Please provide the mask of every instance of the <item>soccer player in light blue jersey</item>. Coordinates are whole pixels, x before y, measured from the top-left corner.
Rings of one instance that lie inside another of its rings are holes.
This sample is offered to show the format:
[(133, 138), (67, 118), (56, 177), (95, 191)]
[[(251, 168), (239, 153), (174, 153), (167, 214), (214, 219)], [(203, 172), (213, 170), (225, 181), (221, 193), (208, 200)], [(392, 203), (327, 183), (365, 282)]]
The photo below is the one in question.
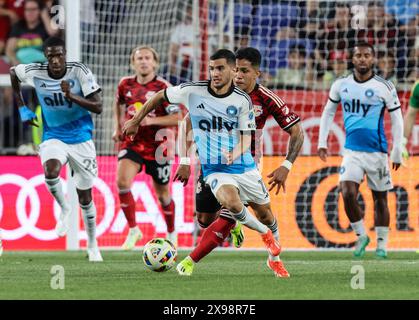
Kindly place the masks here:
[[(194, 138), (197, 148), (205, 182), (210, 186), (213, 193), (222, 206), (231, 212), (234, 218), (250, 228), (260, 233), (267, 249), (271, 255), (275, 256), (279, 255), (281, 249), (278, 242), (274, 238), (270, 229), (249, 213), (243, 202), (254, 203), (261, 205), (270, 203), (270, 198), (250, 151), (251, 133), (256, 127), (253, 105), (248, 95), (232, 83), (235, 66), (235, 54), (225, 49), (220, 49), (211, 56), (209, 65), (210, 71), (210, 80), (186, 83), (160, 91), (149, 100), (139, 112), (130, 120), (125, 123), (123, 131), (128, 135), (135, 135), (138, 129), (139, 124), (148, 113), (165, 101), (172, 103), (185, 105), (189, 112), (192, 125)], [(180, 275), (191, 275), (193, 270), (193, 264), (199, 261), (192, 254), (179, 264), (177, 269)], [(224, 232), (212, 234), (211, 242), (218, 243), (217, 238), (223, 239), (230, 233), (230, 229), (227, 225)], [(229, 222), (235, 225), (235, 220)]]
[(89, 261), (103, 261), (97, 245), (96, 236), (96, 210), (92, 197), (92, 189), (94, 180), (97, 175), (96, 150), (92, 139), (93, 124), (91, 113), (100, 114), (102, 110), (101, 90), (92, 73), (84, 64), (75, 62), (66, 62), (65, 42), (59, 38), (51, 37), (44, 42), (44, 53), (47, 59), (47, 63), (20, 64), (10, 69), (10, 73), (13, 90), (18, 104), (20, 116), (22, 121), (36, 126), (36, 115), (26, 106), (21, 93), (21, 82), (34, 87), (42, 110), (43, 130), (43, 137), (39, 152), (44, 171), (46, 184), (49, 190), (60, 206), (62, 210), (55, 229), (58, 236), (64, 236), (68, 229), (68, 221), (70, 209), (64, 195), (59, 175), (63, 165), (68, 162), (74, 179), (88, 237), (88, 253)]
[(397, 170), (400, 166), (402, 161), (402, 151), (403, 121), (400, 104), (395, 87), (392, 83), (374, 74), (375, 52), (373, 47), (367, 43), (358, 43), (351, 53), (354, 70), (350, 75), (337, 79), (332, 85), (327, 103), (322, 114), (320, 126), (318, 149), (319, 157), (325, 162), (327, 157), (327, 137), (338, 105), (341, 104), (343, 111), (343, 117), (346, 136), (343, 159), (340, 171), (340, 187), (343, 197), (345, 210), (353, 229), (358, 237), (354, 252), (354, 257), (362, 257), (370, 240), (366, 232), (363, 219), (364, 214), (357, 200), (360, 184), (366, 174), (369, 187), (372, 191), (377, 216), (375, 229), (377, 238), (376, 256), (380, 258), (387, 258), (386, 249), (387, 245), (390, 219), (387, 198), (387, 192), (393, 188), (387, 154), (388, 145), (384, 130), (384, 112), (389, 112), (392, 128), (393, 145), (390, 157), (393, 164), (393, 169)]

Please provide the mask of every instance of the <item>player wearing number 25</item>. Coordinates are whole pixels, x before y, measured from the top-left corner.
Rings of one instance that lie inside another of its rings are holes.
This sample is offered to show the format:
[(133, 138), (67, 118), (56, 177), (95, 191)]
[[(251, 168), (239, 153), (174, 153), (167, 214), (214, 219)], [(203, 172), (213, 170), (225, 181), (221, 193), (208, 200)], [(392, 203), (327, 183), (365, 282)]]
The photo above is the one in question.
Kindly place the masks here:
[(91, 113), (100, 114), (102, 110), (102, 103), (100, 95), (101, 90), (92, 73), (84, 64), (75, 62), (66, 62), (65, 42), (60, 38), (50, 37), (44, 43), (44, 54), (47, 59), (46, 63), (21, 64), (11, 68), (10, 73), (13, 90), (18, 104), (21, 121), (38, 127), (36, 115), (26, 106), (21, 93), (21, 83), (34, 87), (42, 110), (43, 136), (39, 151), (45, 175), (46, 186), (62, 209), (55, 229), (58, 236), (64, 236), (68, 229), (68, 223), (70, 212), (70, 207), (64, 195), (60, 176), (60, 172), (63, 165), (68, 163), (71, 169), (70, 175), (74, 178), (88, 238), (88, 255), (89, 261), (103, 261), (97, 245), (96, 236), (96, 210), (92, 197), (92, 189), (94, 180), (97, 175), (96, 153), (94, 144), (92, 140), (93, 123)]

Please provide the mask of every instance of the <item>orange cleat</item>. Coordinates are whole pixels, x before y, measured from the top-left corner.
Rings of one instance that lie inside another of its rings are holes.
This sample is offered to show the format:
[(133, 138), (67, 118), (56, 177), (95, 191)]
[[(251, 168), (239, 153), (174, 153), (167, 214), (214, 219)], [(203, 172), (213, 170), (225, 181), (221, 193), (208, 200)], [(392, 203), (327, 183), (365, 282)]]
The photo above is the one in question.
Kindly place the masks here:
[(282, 261), (273, 261), (268, 258), (267, 262), (267, 266), (273, 271), (276, 277), (285, 278), (289, 278), (290, 276), (290, 275), (286, 269)]
[(274, 238), (271, 230), (267, 230), (269, 231), (265, 234), (262, 234), (261, 236), (264, 243), (270, 255), (274, 256), (278, 256), (281, 252), (281, 247), (278, 241), (274, 240), (276, 239)]

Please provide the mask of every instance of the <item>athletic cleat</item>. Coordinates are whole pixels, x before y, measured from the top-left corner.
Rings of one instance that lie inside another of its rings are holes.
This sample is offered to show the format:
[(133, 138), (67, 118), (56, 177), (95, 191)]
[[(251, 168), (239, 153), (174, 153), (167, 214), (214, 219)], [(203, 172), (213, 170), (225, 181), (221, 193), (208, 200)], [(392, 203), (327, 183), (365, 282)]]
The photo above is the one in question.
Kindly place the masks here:
[(194, 264), (194, 263), (190, 257), (188, 257), (184, 259), (177, 265), (176, 269), (179, 275), (187, 276), (191, 276), (193, 272)]
[(245, 235), (244, 236), (244, 231), (240, 222), (237, 222), (235, 227), (230, 231), (231, 236), (234, 247), (239, 248), (241, 247), (244, 241)]
[(89, 248), (87, 250), (88, 258), (90, 262), (102, 262), (103, 260), (103, 259), (100, 252), (98, 247), (96, 246), (97, 247)]
[(274, 238), (271, 230), (267, 230), (269, 231), (265, 234), (262, 234), (261, 236), (264, 243), (270, 255), (274, 256), (278, 256), (281, 252), (281, 247), (278, 241), (274, 240), (276, 239)]
[(135, 246), (138, 241), (142, 239), (143, 236), (141, 230), (137, 227), (133, 229), (130, 229), (126, 239), (122, 246), (122, 249), (125, 250), (130, 250), (134, 249)]
[(175, 231), (174, 231), (170, 233), (167, 233), (167, 240), (169, 240), (177, 249), (178, 241), (177, 236), (177, 232)]
[(281, 261), (273, 261), (268, 258), (267, 261), (267, 265), (274, 273), (276, 277), (285, 278), (289, 278), (290, 276), (290, 275), (283, 264), (283, 262)]
[(359, 258), (363, 257), (365, 253), (365, 249), (369, 243), (370, 242), (370, 238), (366, 235), (359, 237), (356, 243), (355, 249), (353, 253), (354, 257)]
[(376, 249), (376, 250), (375, 254), (377, 258), (381, 259), (385, 259), (387, 258), (387, 254), (386, 250), (382, 249)]
[(69, 227), (69, 222), (70, 210), (69, 208), (67, 209), (62, 209), (62, 211), (57, 221), (55, 229), (56, 234), (60, 237), (64, 237), (65, 236), (67, 232)]

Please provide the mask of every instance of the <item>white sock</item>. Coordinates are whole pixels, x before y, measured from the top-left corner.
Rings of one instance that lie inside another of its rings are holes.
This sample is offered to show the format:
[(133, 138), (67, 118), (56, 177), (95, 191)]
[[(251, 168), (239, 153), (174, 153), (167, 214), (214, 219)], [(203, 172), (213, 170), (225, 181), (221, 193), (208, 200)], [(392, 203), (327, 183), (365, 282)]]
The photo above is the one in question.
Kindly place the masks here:
[[(276, 218), (274, 218), (274, 222), (272, 224), (268, 225), (268, 227), (272, 232), (274, 238), (279, 242), (279, 232)], [(269, 254), (269, 257), (271, 261), (280, 261), (280, 260), (279, 256), (273, 256)]]
[(46, 184), (48, 189), (55, 199), (60, 206), (63, 211), (65, 211), (69, 210), (69, 206), (66, 200), (64, 195), (61, 181), (59, 177), (58, 177), (54, 179), (45, 179)]
[(129, 228), (129, 232), (132, 233), (137, 232), (135, 231), (139, 230), (139, 227), (138, 226), (134, 226), (136, 227)]
[(375, 227), (376, 234), (377, 238), (377, 249), (381, 249), (386, 250), (387, 246), (389, 229), (390, 228), (386, 227), (380, 226), (382, 227)]
[(233, 213), (235, 219), (239, 221), (239, 222), (253, 230), (254, 230), (262, 234), (266, 234), (268, 232), (269, 228), (256, 219), (253, 215), (249, 213), (249, 212), (245, 206), (243, 206), (243, 210), (239, 213)]
[(363, 219), (360, 220), (356, 222), (350, 224), (352, 228), (355, 232), (358, 237), (366, 235), (364, 224), (364, 223)]
[(88, 238), (88, 248), (92, 248), (97, 246), (96, 235), (96, 208), (93, 201), (92, 201), (87, 205), (80, 205), (81, 209), (82, 209), (83, 217), (85, 227)]

